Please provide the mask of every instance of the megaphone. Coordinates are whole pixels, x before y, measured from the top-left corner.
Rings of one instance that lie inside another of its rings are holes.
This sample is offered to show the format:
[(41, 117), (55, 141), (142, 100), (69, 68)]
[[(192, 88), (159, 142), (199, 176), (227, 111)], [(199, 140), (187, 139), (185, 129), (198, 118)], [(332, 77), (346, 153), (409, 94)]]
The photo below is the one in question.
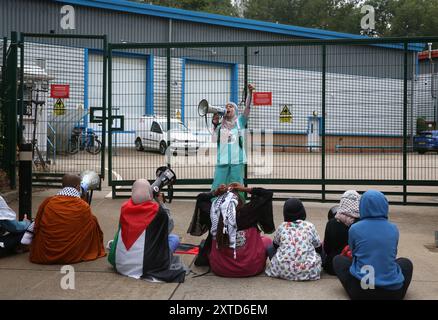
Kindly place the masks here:
[(155, 198), (159, 193), (162, 188), (168, 185), (170, 189), (176, 181), (176, 175), (173, 170), (165, 166), (164, 166), (157, 168), (156, 174), (157, 178), (153, 184), (151, 185), (153, 192)]
[(200, 101), (198, 105), (198, 115), (202, 117), (209, 113), (218, 114), (223, 117), (226, 112), (226, 109), (223, 107), (216, 106), (210, 105), (206, 99), (204, 99)]
[(95, 172), (90, 170), (85, 170), (80, 174), (81, 180), (81, 190), (82, 196), (86, 198), (87, 202), (90, 204), (92, 199), (93, 191), (94, 190), (99, 189), (100, 187), (101, 180), (99, 175)]

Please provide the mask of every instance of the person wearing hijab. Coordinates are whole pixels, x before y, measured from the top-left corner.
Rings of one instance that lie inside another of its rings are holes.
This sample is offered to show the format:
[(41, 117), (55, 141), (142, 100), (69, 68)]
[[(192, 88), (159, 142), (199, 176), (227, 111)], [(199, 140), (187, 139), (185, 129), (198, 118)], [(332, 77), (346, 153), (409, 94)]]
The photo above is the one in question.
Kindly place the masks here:
[(407, 291), (412, 277), (413, 267), (412, 262), (405, 258), (397, 258), (397, 249), (399, 238), (399, 232), (396, 225), (388, 221), (388, 213), (389, 207), (388, 202), (384, 194), (376, 190), (369, 190), (361, 196), (359, 207), (360, 221), (350, 226), (348, 242), (353, 256), (352, 261), (346, 257), (339, 255), (333, 259), (333, 267), (336, 274), (351, 299), (380, 299), (384, 300), (391, 299), (403, 299)]
[(64, 264), (75, 263), (94, 260), (106, 255), (103, 243), (103, 233), (99, 225), (97, 218), (92, 213), (89, 204), (81, 198), (81, 179), (78, 175), (66, 174), (62, 180), (63, 189), (56, 195), (45, 199), (39, 207), (34, 223), (34, 236), (31, 245), (29, 258), (31, 262), (41, 264)]
[(20, 244), (24, 234), (29, 227), (31, 223), (27, 218), (27, 214), (22, 221), (16, 221), (16, 213), (8, 206), (6, 202), (2, 196), (0, 196), (0, 258), (18, 252), (22, 249)]
[(333, 218), (328, 221), (326, 225), (323, 246), (323, 267), (326, 272), (332, 275), (335, 275), (332, 264), (333, 258), (337, 255), (341, 254), (342, 250), (348, 245), (348, 232), (351, 225), (359, 220), (359, 207), (360, 195), (354, 190), (347, 190), (342, 196), (340, 202), (335, 211), (332, 207), (330, 211), (334, 213)]
[(145, 178), (134, 181), (131, 198), (122, 205), (118, 228), (111, 246), (108, 260), (118, 273), (132, 278), (163, 282), (184, 282), (186, 271), (185, 267), (179, 257), (172, 255), (179, 244), (179, 236), (170, 233), (173, 228), (173, 221), (170, 215), (170, 211), (164, 204), (161, 195), (156, 202), (153, 198), (153, 191), (149, 183)]
[(250, 108), (252, 100), (252, 95), (254, 88), (250, 83), (248, 86), (249, 92), (247, 96), (245, 109), (243, 115), (239, 115), (238, 106), (233, 102), (226, 103), (226, 112), (220, 124), (219, 123), (219, 115), (216, 114), (213, 118), (214, 131), (213, 136), (213, 142), (217, 143), (217, 161), (211, 191), (215, 190), (222, 184), (228, 185), (233, 182), (244, 184), (244, 168), (247, 161), (245, 149), (244, 134), (250, 112)]
[(279, 226), (274, 235), (273, 244), (276, 249), (265, 272), (268, 276), (280, 278), (288, 280), (299, 281), (316, 280), (320, 279), (321, 267), (321, 258), (317, 251), (321, 246), (321, 241), (314, 225), (306, 220), (306, 212), (301, 200), (292, 197), (285, 202), (283, 210), (284, 222)]
[[(248, 188), (238, 183), (233, 183), (227, 186), (221, 185), (216, 191), (198, 194), (194, 215), (187, 232), (194, 236), (200, 236), (208, 231), (209, 233), (195, 261), (195, 265), (209, 265), (214, 274), (225, 277), (250, 277), (261, 273), (265, 270), (267, 255), (267, 248), (272, 244), (272, 240), (268, 237), (261, 235), (261, 230), (265, 233), (271, 233), (275, 231), (273, 216), (272, 202), (273, 192), (262, 188)], [(245, 203), (239, 194), (243, 192), (251, 194), (250, 202)]]

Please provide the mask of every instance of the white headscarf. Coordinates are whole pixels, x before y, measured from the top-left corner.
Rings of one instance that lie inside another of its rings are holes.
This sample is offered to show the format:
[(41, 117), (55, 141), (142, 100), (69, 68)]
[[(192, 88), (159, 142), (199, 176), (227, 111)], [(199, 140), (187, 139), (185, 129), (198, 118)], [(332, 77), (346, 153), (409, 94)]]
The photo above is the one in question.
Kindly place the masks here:
[(16, 220), (16, 213), (8, 206), (6, 202), (2, 196), (0, 196), (0, 220)]
[(338, 209), (335, 218), (346, 225), (349, 226), (354, 223), (354, 221), (360, 217), (359, 210), (360, 195), (354, 190), (348, 190), (342, 195)]
[(233, 106), (235, 111), (234, 114), (233, 118), (229, 119), (228, 120), (225, 115), (223, 118), (222, 123), (222, 127), (227, 128), (225, 129), (231, 130), (235, 125), (238, 118), (238, 115), (239, 113), (237, 105), (233, 102), (227, 102), (226, 106), (227, 105), (231, 105)]
[(153, 192), (150, 183), (145, 179), (139, 179), (134, 182), (134, 183), (132, 187), (132, 193), (131, 198), (133, 203), (135, 204), (139, 204), (152, 200), (153, 196)]

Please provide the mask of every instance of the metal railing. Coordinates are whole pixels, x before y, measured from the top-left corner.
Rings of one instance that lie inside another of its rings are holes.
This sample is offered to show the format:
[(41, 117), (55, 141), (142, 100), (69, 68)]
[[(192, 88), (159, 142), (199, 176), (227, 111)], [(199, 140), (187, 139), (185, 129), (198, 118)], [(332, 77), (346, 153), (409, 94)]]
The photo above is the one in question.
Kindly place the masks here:
[[(248, 124), (253, 147), (274, 147), (272, 167), (267, 175), (257, 174), (257, 167), (248, 161), (245, 172), (245, 183), (253, 185), (282, 185), (288, 188), (277, 187), (278, 198), (293, 193), (310, 195), (309, 199), (319, 201), (338, 201), (332, 196), (346, 190), (336, 186), (363, 188), (387, 186), (392, 203), (424, 203), (414, 198), (420, 196), (437, 197), (438, 193), (428, 188), (438, 185), (438, 162), (433, 160), (434, 153), (424, 157), (412, 152), (411, 142), (416, 132), (416, 117), (429, 116), (423, 105), (427, 98), (424, 88), (416, 82), (416, 53), (424, 43), (436, 41), (436, 37), (413, 38), (305, 40), (254, 42), (168, 43), (159, 44), (143, 43), (109, 43), (109, 82), (108, 115), (110, 123), (116, 107), (118, 116), (124, 117), (124, 131), (132, 130), (143, 141), (149, 129), (138, 124), (138, 117), (147, 114), (165, 117), (168, 127), (178, 114), (183, 124), (199, 138), (205, 130), (205, 124), (196, 113), (197, 104), (202, 98), (223, 105), (228, 101), (241, 102), (245, 97), (245, 89), (248, 83), (255, 83), (256, 91), (272, 93), (272, 104), (261, 106), (253, 106)], [(176, 196), (192, 197), (194, 192), (208, 189), (214, 174), (215, 160), (201, 165), (197, 159), (188, 157), (180, 163), (175, 162), (171, 155), (136, 151), (134, 141), (115, 141), (113, 136), (120, 130), (109, 125), (109, 170), (118, 174), (116, 178), (109, 175), (109, 183), (113, 188), (114, 193), (128, 190), (133, 181), (139, 177), (146, 177), (153, 181), (156, 166), (164, 164), (171, 166), (179, 176), (175, 188)], [(260, 143), (254, 137), (254, 132), (271, 132), (272, 142)], [(291, 109), (290, 118), (279, 115), (284, 105)], [(125, 59), (130, 61), (130, 70), (122, 69)], [(145, 103), (136, 104), (138, 96), (144, 96)], [(118, 90), (128, 85), (132, 90), (128, 91)], [(115, 146), (119, 150), (116, 156), (111, 151)], [(425, 190), (417, 191), (420, 186)]]

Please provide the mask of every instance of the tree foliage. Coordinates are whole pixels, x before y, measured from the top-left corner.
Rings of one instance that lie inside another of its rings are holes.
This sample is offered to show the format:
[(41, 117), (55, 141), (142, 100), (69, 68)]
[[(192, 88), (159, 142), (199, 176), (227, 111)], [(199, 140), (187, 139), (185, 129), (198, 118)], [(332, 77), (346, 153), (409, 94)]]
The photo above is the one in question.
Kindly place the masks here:
[(241, 0), (237, 2), (244, 8), (233, 5), (236, 1), (228, 0), (130, 0), (133, 1), (153, 4), (196, 11), (201, 11), (231, 16), (238, 16), (239, 8), (245, 18), (284, 24), (359, 34), (361, 30), (360, 24), (363, 14), (359, 11), (363, 5), (371, 5), (375, 8), (376, 36), (415, 36), (436, 35), (438, 31), (438, 0)]

